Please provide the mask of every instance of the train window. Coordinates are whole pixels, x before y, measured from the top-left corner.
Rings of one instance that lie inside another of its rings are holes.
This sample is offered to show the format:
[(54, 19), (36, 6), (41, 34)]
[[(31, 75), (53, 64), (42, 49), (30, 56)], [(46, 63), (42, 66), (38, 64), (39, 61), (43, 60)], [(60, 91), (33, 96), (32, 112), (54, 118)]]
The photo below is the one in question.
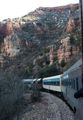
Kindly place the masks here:
[(67, 86), (69, 86), (69, 79), (67, 79)]
[(75, 80), (74, 79), (70, 80), (73, 82), (71, 82), (71, 86), (74, 90), (75, 88)]
[(65, 81), (64, 79), (63, 84), (65, 87)]
[(44, 81), (44, 85), (47, 85), (48, 84), (47, 81)]
[(59, 80), (58, 82), (57, 80), (56, 85), (59, 86), (60, 84)]
[(70, 86), (70, 79), (68, 79), (68, 86)]
[(83, 74), (82, 77), (79, 78), (82, 78), (82, 87), (83, 85)]
[(65, 79), (64, 84), (64, 86), (67, 86), (67, 83)]
[(76, 90), (78, 90), (78, 78), (76, 78)]
[(61, 84), (64, 85), (64, 81), (62, 81)]
[(74, 84), (73, 88), (75, 89), (75, 80), (73, 80)]
[(54, 82), (54, 85), (56, 85), (56, 82)]
[(63, 85), (63, 79), (61, 82), (61, 85)]
[(71, 78), (71, 88), (73, 88), (73, 80)]
[(70, 80), (70, 88), (71, 86), (71, 78)]
[(74, 89), (74, 80), (72, 78), (71, 87), (72, 88)]
[[(61, 83), (62, 85), (67, 86), (68, 82), (67, 79), (63, 79)], [(58, 85), (60, 85), (60, 82), (58, 81), (59, 82)]]
[(52, 81), (50, 85), (54, 85), (56, 83)]
[(70, 79), (68, 79), (68, 86), (70, 86)]
[(68, 86), (68, 78), (66, 81), (66, 86)]
[(47, 85), (52, 85), (59, 86), (60, 84), (60, 82), (58, 81), (44, 81), (44, 84)]

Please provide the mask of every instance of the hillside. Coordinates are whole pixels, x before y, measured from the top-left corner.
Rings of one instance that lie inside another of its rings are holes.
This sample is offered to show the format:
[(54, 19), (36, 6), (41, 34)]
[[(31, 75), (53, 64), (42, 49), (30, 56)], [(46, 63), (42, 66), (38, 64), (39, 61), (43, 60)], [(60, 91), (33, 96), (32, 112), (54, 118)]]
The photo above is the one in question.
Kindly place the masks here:
[(73, 56), (78, 56), (81, 50), (80, 29), (80, 21), (79, 16), (80, 14), (79, 9), (79, 5), (77, 4), (73, 4), (65, 6), (50, 8), (48, 7), (44, 8), (42, 7), (38, 8), (34, 11), (20, 18), (9, 19), (3, 20), (5, 21), (0, 22), (0, 58), (1, 70), (5, 68), (5, 71), (12, 71), (19, 75), (21, 77), (30, 77), (34, 74), (38, 72), (40, 70), (51, 65), (55, 65), (56, 69), (62, 70), (61, 67), (63, 67), (68, 64), (71, 60)]

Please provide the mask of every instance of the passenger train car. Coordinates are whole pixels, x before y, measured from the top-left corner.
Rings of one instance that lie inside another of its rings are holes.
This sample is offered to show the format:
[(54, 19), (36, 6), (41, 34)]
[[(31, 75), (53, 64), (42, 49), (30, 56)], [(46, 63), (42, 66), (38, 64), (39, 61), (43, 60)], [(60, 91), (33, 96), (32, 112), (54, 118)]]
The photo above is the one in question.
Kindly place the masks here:
[(82, 80), (82, 59), (79, 60), (72, 66), (66, 71), (64, 73), (62, 76), (61, 81), (61, 90), (65, 99), (70, 105), (73, 109), (75, 112), (77, 108), (78, 109), (79, 106), (78, 99), (74, 98), (74, 94), (79, 90), (81, 89), (83, 85)]
[(61, 75), (57, 75), (57, 76), (48, 77), (43, 79), (43, 88), (50, 90), (57, 91), (57, 92), (61, 92)]
[(31, 89), (32, 82), (33, 84), (33, 79), (23, 79), (22, 81), (23, 85), (23, 88), (26, 94), (28, 91), (29, 90)]
[(65, 100), (67, 101), (74, 111), (76, 111), (76, 109), (79, 109), (79, 104), (78, 99), (75, 98), (74, 95), (77, 91), (81, 89), (83, 85), (82, 80), (82, 59), (79, 60), (66, 71), (61, 75), (54, 76), (45, 78), (43, 78), (43, 83), (42, 81), (43, 85), (43, 88), (49, 90), (53, 91), (60, 92), (63, 94)]

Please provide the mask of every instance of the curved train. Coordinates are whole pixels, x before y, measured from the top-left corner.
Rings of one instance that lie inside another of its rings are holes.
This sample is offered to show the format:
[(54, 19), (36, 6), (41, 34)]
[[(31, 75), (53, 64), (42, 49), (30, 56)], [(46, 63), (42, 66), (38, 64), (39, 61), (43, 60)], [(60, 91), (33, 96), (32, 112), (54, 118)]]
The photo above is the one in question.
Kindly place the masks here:
[[(36, 84), (39, 90), (40, 89), (43, 87), (45, 89), (51, 91), (49, 90), (53, 91), (63, 94), (64, 99), (65, 99), (70, 106), (71, 106), (74, 111), (75, 112), (80, 109), (79, 106), (79, 99), (76, 99), (74, 95), (77, 92), (83, 87), (83, 83), (82, 72), (83, 67), (82, 66), (82, 58), (80, 59), (73, 65), (67, 70), (63, 73), (64, 74), (49, 77), (36, 79), (27, 79), (23, 80), (23, 82), (25, 85), (26, 87), (28, 84), (28, 87), (31, 87), (32, 84)], [(82, 100), (83, 102), (83, 96), (80, 96)]]
[(61, 75), (54, 76), (45, 78), (43, 80), (43, 88), (49, 90), (58, 91), (56, 92), (61, 92), (63, 95), (68, 104), (71, 106), (74, 111), (76, 111), (76, 109), (79, 109), (79, 100), (74, 97), (74, 94), (78, 91), (83, 87), (82, 74), (82, 59), (79, 60), (66, 71)]

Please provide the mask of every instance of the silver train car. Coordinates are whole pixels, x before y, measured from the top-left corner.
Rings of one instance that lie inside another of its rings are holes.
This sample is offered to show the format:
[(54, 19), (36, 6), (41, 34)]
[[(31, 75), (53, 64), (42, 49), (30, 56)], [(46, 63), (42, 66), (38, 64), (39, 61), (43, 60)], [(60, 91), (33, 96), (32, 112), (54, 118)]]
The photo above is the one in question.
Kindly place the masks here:
[(66, 101), (67, 101), (74, 111), (76, 111), (76, 109), (79, 109), (79, 100), (74, 97), (74, 94), (78, 91), (83, 87), (82, 78), (82, 59), (79, 60), (72, 66), (66, 71), (63, 73), (61, 80), (61, 90)]
[[(74, 94), (80, 90), (83, 86), (82, 71), (82, 59), (79, 60), (66, 71), (62, 74), (60, 75), (53, 76), (51, 77), (43, 78), (42, 84), (44, 89), (50, 90), (52, 91), (61, 92), (63, 94), (64, 98), (67, 102), (72, 108), (74, 111), (75, 113), (77, 109), (79, 111), (80, 111), (79, 104), (79, 99), (76, 99), (74, 95)], [(83, 96), (82, 99), (83, 101)]]
[(58, 76), (55, 76), (43, 78), (43, 88), (49, 90), (60, 92), (61, 92), (61, 75), (56, 75)]
[(23, 79), (22, 81), (24, 92), (27, 93), (31, 88), (33, 81), (33, 79)]

